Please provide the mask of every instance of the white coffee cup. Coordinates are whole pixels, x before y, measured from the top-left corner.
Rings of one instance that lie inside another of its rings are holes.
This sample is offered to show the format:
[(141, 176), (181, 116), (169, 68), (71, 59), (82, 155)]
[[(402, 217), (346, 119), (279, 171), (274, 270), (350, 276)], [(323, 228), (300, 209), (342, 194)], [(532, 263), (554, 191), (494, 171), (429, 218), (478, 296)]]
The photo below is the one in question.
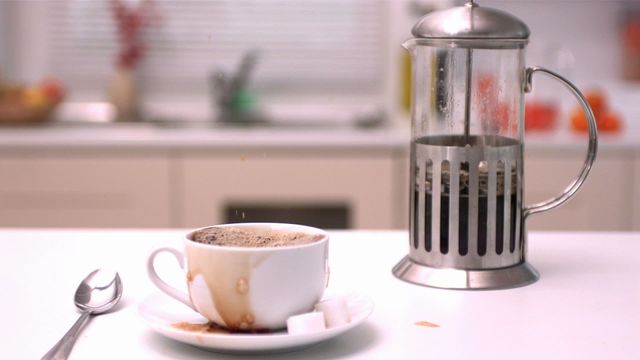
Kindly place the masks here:
[[(301, 225), (273, 223), (218, 224), (214, 227), (231, 227), (272, 231), (295, 232), (316, 235), (320, 239), (307, 244), (276, 247), (242, 247), (213, 245), (192, 241), (193, 234), (206, 228), (197, 229), (187, 234), (184, 240), (184, 253), (172, 248), (160, 248), (152, 252), (148, 259), (147, 268), (150, 279), (160, 290), (190, 307), (214, 323), (227, 328), (237, 330), (272, 330), (284, 328), (288, 317), (314, 310), (314, 306), (321, 298), (328, 282), (328, 234), (320, 229)], [(171, 286), (159, 277), (154, 268), (155, 256), (162, 252), (169, 252), (176, 257), (180, 265), (186, 272), (188, 294)]]

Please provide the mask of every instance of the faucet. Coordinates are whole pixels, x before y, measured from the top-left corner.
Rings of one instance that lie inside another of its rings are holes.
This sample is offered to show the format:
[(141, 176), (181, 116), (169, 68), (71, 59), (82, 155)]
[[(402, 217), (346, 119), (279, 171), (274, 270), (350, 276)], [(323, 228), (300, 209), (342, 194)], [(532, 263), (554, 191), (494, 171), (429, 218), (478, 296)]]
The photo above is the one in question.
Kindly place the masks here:
[(250, 110), (252, 104), (246, 89), (249, 78), (257, 62), (258, 54), (258, 50), (249, 50), (243, 56), (235, 73), (231, 77), (226, 73), (222, 71), (217, 71), (212, 74), (210, 79), (212, 90), (213, 101), (218, 106), (218, 112), (217, 121), (225, 123), (251, 123), (262, 122), (265, 120)]

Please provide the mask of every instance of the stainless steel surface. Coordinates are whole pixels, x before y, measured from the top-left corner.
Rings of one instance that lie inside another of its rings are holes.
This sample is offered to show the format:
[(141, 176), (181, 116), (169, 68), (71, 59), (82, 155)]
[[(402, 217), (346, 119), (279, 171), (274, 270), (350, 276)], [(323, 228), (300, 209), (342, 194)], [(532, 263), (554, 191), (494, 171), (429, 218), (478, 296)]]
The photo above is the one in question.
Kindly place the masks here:
[(528, 285), (536, 281), (539, 277), (538, 272), (530, 265), (526, 262), (522, 262), (513, 266), (499, 269), (487, 270), (468, 270), (449, 268), (435, 268), (414, 262), (408, 255), (400, 261), (392, 270), (393, 274), (400, 279), (415, 284), (439, 288), (456, 289), (462, 290), (465, 289), (486, 290), (497, 289), (504, 289)]
[(555, 198), (528, 206), (524, 210), (523, 216), (525, 219), (529, 216), (538, 213), (550, 210), (564, 203), (572, 197), (584, 183), (591, 169), (597, 153), (597, 127), (592, 109), (583, 95), (573, 84), (559, 74), (541, 67), (531, 67), (526, 69), (524, 89), (528, 92), (532, 89), (532, 77), (535, 72), (539, 72), (557, 80), (564, 84), (574, 95), (582, 107), (587, 116), (588, 122), (589, 136), (587, 153), (585, 161), (581, 170), (578, 175), (563, 192), (562, 194)]
[(469, 137), (462, 135), (427, 136), (415, 139), (412, 145), (412, 182), (409, 255), (393, 268), (394, 275), (400, 279), (416, 284), (449, 289), (501, 289), (526, 285), (537, 280), (538, 274), (526, 261), (526, 227), (522, 204), (523, 192), (523, 144), (516, 139), (495, 135), (473, 135)]
[(92, 272), (81, 282), (76, 291), (74, 298), (75, 305), (81, 312), (81, 316), (59, 342), (54, 345), (42, 358), (44, 360), (63, 359), (67, 359), (72, 350), (74, 344), (84, 327), (88, 322), (91, 316), (100, 314), (108, 311), (114, 307), (119, 301), (122, 295), (123, 289), (120, 277), (118, 273), (106, 283), (104, 281), (96, 281), (95, 277), (99, 274), (100, 268)]
[(484, 135), (486, 136), (471, 136), (468, 142), (465, 136), (436, 136), (417, 139), (414, 148), (417, 173), (412, 180), (412, 203), (410, 220), (413, 231), (409, 256), (414, 262), (437, 268), (452, 268), (469, 270), (502, 268), (512, 266), (524, 261), (521, 227), (522, 175), (522, 144), (511, 138)]
[[(464, 47), (471, 47), (478, 48), (493, 45), (497, 46), (520, 47), (528, 41), (530, 31), (526, 24), (512, 15), (499, 10), (480, 6), (470, 1), (466, 5), (430, 13), (423, 17), (412, 29), (412, 33), (415, 38), (449, 40), (454, 44)], [(473, 40), (470, 43), (464, 40)]]

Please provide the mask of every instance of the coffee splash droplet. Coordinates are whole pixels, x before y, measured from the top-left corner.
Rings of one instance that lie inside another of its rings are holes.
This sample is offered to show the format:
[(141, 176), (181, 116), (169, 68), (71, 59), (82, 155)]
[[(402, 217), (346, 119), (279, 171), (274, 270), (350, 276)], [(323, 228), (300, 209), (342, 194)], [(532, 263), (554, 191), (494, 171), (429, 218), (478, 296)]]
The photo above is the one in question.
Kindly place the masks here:
[(415, 323), (415, 325), (420, 326), (433, 328), (437, 328), (441, 327), (437, 324), (426, 321), (419, 321)]
[(246, 325), (249, 327), (250, 327), (254, 324), (255, 320), (255, 318), (253, 314), (251, 313), (246, 313), (243, 317), (241, 326), (242, 328), (242, 325)]
[(237, 281), (236, 286), (236, 290), (238, 293), (243, 295), (248, 293), (249, 287), (248, 283), (245, 278), (241, 278)]

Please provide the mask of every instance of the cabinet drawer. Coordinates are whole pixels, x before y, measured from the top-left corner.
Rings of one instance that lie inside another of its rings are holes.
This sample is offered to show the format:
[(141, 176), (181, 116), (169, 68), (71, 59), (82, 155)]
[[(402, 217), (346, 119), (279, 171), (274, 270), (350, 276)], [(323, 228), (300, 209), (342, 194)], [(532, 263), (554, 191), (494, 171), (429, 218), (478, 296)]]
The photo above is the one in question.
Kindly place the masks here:
[(632, 229), (635, 231), (640, 231), (640, 154), (637, 154), (635, 158), (634, 167), (634, 172), (632, 186), (633, 184), (633, 197), (631, 198), (632, 204)]
[[(393, 160), (390, 154), (377, 157), (315, 154), (267, 156), (257, 153), (222, 156), (199, 157), (193, 156), (183, 158), (181, 164), (183, 201), (180, 207), (183, 215), (182, 226), (197, 227), (228, 221), (229, 205), (237, 204), (265, 208), (308, 208), (317, 205), (319, 209), (330, 207), (345, 208), (348, 215), (347, 228), (385, 229), (394, 227), (393, 198)], [(240, 215), (245, 209), (237, 208)], [(253, 214), (247, 214), (251, 219)]]
[(64, 155), (66, 156), (37, 156), (22, 155), (0, 158), (0, 222), (1, 226), (34, 227), (170, 227), (169, 198), (169, 167), (167, 157), (133, 157)]
[[(530, 217), (527, 225), (529, 230), (551, 230), (612, 231), (631, 230), (631, 208), (630, 195), (632, 191), (632, 168), (629, 164), (632, 160), (632, 154), (609, 154), (599, 154), (586, 181), (573, 198), (558, 208)], [(525, 203), (529, 205), (535, 202), (539, 202), (558, 195), (565, 189), (577, 174), (583, 162), (583, 156), (554, 154), (546, 156), (538, 156), (525, 159)]]

